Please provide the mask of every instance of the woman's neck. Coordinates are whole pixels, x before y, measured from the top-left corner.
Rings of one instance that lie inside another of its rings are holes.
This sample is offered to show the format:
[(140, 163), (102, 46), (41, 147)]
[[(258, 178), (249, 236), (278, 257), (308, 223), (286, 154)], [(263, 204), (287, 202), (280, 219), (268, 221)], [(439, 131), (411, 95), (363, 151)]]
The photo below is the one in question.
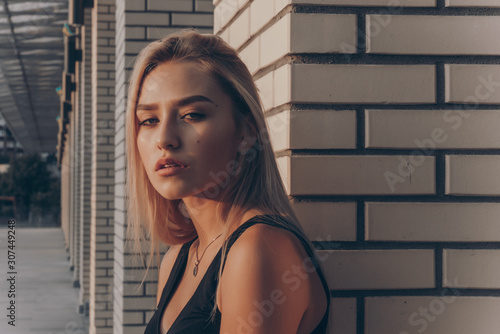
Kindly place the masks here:
[[(204, 249), (212, 240), (222, 233), (226, 222), (217, 219), (216, 210), (219, 202), (211, 199), (203, 198), (194, 196), (182, 199), (196, 230), (199, 240), (199, 245), (200, 249)], [(229, 232), (230, 233), (236, 229), (240, 225), (249, 219), (257, 215), (262, 214), (260, 211), (253, 209), (251, 210), (243, 210), (243, 214), (239, 222), (232, 226)], [(221, 238), (221, 245), (223, 240)]]

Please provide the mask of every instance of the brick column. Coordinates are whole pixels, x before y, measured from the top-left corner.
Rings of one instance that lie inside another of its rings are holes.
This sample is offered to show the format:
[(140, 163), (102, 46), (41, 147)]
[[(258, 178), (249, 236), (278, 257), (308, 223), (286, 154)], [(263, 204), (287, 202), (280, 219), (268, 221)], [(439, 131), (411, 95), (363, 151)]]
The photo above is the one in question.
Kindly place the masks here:
[(215, 31), (238, 50), (256, 79), (266, 111), (272, 139), (282, 174), (298, 215), (312, 240), (325, 241), (321, 254), (332, 291), (331, 333), (444, 333), (465, 334), (470, 332), (489, 333), (500, 324), (496, 311), (500, 309), (500, 250), (500, 231), (498, 227), (500, 188), (500, 69), (500, 46), (497, 35), (500, 25), (500, 3), (489, 0), (315, 0), (305, 1), (283, 0), (215, 0)]
[[(116, 160), (115, 167), (115, 181), (116, 185), (115, 202), (114, 305), (114, 334), (131, 333), (140, 333), (144, 331), (145, 326), (151, 317), (156, 306), (156, 299), (158, 272), (156, 267), (150, 270), (144, 284), (138, 292), (137, 290), (145, 272), (135, 268), (132, 263), (133, 252), (125, 246), (126, 212), (124, 195), (125, 191), (126, 158), (125, 153), (125, 116), (127, 93), (127, 86), (134, 59), (143, 47), (152, 41), (183, 28), (194, 27), (201, 33), (212, 33), (213, 7), (211, 0), (185, 0), (181, 1), (171, 0), (143, 0), (133, 1), (118, 0), (116, 14), (117, 29), (116, 40), (116, 111), (115, 118), (116, 122), (115, 151)], [(163, 253), (166, 248), (160, 249)]]
[[(68, 214), (69, 236), (69, 250), (70, 270), (74, 275), (75, 260), (75, 219), (75, 196), (74, 192), (75, 180), (74, 176), (75, 156), (74, 144), (75, 130), (75, 117), (74, 94), (72, 94), (72, 100), (73, 110), (68, 115), (69, 122), (67, 126), (68, 126), (67, 140), (65, 144), (65, 149), (68, 148), (67, 152), (68, 156), (66, 170), (68, 174)], [(73, 79), (74, 75), (72, 75)]]
[[(71, 166), (72, 180), (73, 185), (71, 193), (72, 199), (72, 216), (73, 240), (72, 244), (73, 252), (73, 286), (78, 288), (80, 284), (81, 258), (80, 238), (81, 228), (81, 208), (80, 204), (81, 172), (80, 166), (82, 162), (81, 147), (81, 133), (80, 114), (82, 113), (80, 104), (81, 96), (78, 92), (80, 90), (81, 66), (81, 62), (76, 62), (74, 75), (76, 86), (76, 92), (74, 95), (73, 111), (71, 114), (71, 121), (72, 127), (71, 136), (72, 164)], [(80, 41), (77, 41), (76, 45), (80, 45)]]
[(70, 246), (70, 237), (69, 214), (69, 190), (70, 192), (69, 183), (69, 174), (68, 170), (69, 162), (69, 151), (67, 143), (64, 145), (62, 157), (60, 165), (61, 169), (61, 227), (63, 231), (65, 240), (65, 247), (68, 254), (68, 258), (70, 258), (69, 254)]
[(114, 74), (115, 48), (114, 44), (115, 28), (115, 0), (95, 0), (92, 15), (92, 153), (91, 176), (91, 219), (90, 242), (90, 289), (89, 318), (89, 332), (99, 334), (112, 333), (113, 319), (112, 291), (113, 275), (114, 194), (114, 93), (115, 79)]
[(90, 253), (91, 197), (91, 172), (92, 150), (92, 86), (91, 84), (92, 64), (91, 60), (92, 56), (92, 8), (85, 8), (84, 13), (84, 25), (81, 30), (82, 48), (82, 71), (80, 89), (81, 110), (80, 117), (81, 140), (80, 143), (81, 160), (80, 167), (81, 185), (80, 194), (80, 204), (81, 208), (80, 213), (80, 254), (81, 258), (80, 283), (80, 292), (79, 297), (81, 312), (88, 312), (89, 294)]

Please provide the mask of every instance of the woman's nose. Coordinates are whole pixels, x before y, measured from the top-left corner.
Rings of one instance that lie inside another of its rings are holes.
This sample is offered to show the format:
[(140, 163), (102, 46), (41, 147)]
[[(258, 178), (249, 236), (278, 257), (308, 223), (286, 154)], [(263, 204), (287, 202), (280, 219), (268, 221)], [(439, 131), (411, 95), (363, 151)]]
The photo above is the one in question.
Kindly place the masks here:
[(156, 140), (157, 144), (160, 149), (167, 149), (178, 148), (180, 144), (179, 135), (175, 117), (174, 119), (167, 119), (160, 122), (157, 134)]

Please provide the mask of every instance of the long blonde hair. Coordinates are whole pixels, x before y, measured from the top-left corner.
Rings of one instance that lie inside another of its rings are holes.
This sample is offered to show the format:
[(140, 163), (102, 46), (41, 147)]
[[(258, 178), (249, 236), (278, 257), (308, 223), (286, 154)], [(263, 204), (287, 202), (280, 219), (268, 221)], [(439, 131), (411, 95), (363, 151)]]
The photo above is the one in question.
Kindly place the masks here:
[[(163, 39), (153, 42), (140, 52), (130, 79), (126, 120), (126, 138), (128, 167), (127, 171), (128, 199), (128, 236), (135, 241), (136, 251), (142, 254), (141, 240), (150, 239), (150, 256), (156, 251), (158, 259), (159, 239), (168, 245), (182, 244), (196, 237), (196, 231), (191, 221), (182, 210), (181, 200), (166, 200), (153, 187), (148, 178), (140, 157), (136, 143), (138, 128), (136, 108), (141, 91), (141, 87), (147, 75), (160, 64), (171, 61), (197, 63), (207, 70), (233, 102), (233, 114), (237, 127), (247, 135), (246, 142), (253, 143), (251, 148), (240, 153), (236, 162), (238, 170), (231, 179), (229, 184), (223, 189), (216, 209), (217, 218), (225, 222), (222, 238), (227, 239), (231, 227), (242, 218), (245, 211), (251, 209), (258, 209), (265, 214), (278, 215), (286, 218), (275, 221), (285, 228), (299, 234), (314, 249), (297, 220), (283, 185), (270, 141), (261, 103), (258, 92), (251, 75), (235, 50), (217, 36), (201, 34), (189, 30), (170, 35)], [(226, 252), (227, 244), (223, 244), (220, 273), (220, 278)], [(146, 269), (152, 265), (152, 255)], [(217, 302), (212, 310), (216, 311)]]

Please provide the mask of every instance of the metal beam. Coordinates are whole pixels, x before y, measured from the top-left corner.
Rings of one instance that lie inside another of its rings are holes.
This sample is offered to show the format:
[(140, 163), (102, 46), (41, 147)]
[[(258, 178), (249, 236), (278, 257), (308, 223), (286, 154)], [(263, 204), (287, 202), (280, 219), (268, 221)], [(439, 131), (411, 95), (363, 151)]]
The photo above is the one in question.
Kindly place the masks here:
[(36, 135), (38, 138), (41, 147), (43, 145), (42, 138), (38, 127), (37, 120), (32, 101), (32, 99), (27, 80), (27, 77), (23, 61), (19, 51), (18, 44), (14, 30), (14, 26), (7, 1), (8, 0), (3, 0), (4, 8), (5, 12), (7, 16), (12, 36), (12, 46), (14, 49), (15, 54), (20, 64), (26, 90), (27, 99), (29, 104), (29, 109), (31, 113), (35, 127)]

